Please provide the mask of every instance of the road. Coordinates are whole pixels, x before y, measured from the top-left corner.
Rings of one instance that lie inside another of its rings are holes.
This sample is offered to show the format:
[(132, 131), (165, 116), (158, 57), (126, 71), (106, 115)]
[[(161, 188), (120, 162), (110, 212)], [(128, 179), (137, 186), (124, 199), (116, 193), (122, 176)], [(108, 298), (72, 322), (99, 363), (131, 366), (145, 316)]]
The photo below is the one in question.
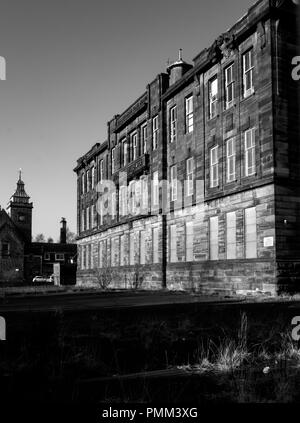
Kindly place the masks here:
[(201, 297), (194, 295), (185, 293), (165, 292), (115, 292), (105, 293), (101, 292), (85, 293), (82, 292), (78, 293), (48, 294), (32, 296), (9, 296), (0, 299), (0, 312), (19, 311), (34, 311), (75, 310), (110, 309), (119, 309), (140, 307), (157, 306), (180, 304), (207, 303), (212, 303), (217, 304), (226, 302), (241, 303), (241, 299), (230, 299), (222, 300), (215, 297)]
[(59, 310), (63, 311), (72, 310), (111, 310), (166, 306), (192, 304), (215, 305), (226, 305), (231, 304), (240, 305), (245, 304), (250, 305), (283, 305), (289, 308), (294, 308), (299, 310), (300, 304), (299, 298), (292, 300), (289, 298), (261, 298), (229, 297), (231, 298), (211, 296), (207, 297), (198, 295), (180, 292), (172, 292), (166, 291), (150, 292), (141, 291), (137, 292), (131, 291), (112, 292), (94, 291), (89, 291), (85, 292), (68, 292), (51, 294), (15, 296), (8, 296), (0, 298), (0, 312), (27, 311), (54, 311)]

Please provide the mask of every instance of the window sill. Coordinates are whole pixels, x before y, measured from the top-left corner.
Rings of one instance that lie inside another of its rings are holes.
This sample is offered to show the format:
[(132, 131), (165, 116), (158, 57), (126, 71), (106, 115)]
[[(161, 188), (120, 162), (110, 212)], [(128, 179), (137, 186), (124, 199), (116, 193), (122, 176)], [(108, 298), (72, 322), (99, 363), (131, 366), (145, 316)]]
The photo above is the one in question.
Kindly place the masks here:
[(218, 113), (217, 115), (216, 115), (212, 117), (208, 117), (208, 122), (211, 122), (218, 119), (220, 116)]
[(229, 111), (229, 110), (234, 108), (238, 105), (234, 102), (230, 104), (225, 106), (224, 111), (225, 112)]
[(243, 94), (243, 96), (241, 100), (242, 101), (246, 100), (250, 98), (255, 95), (255, 91), (254, 90), (252, 91), (247, 94)]

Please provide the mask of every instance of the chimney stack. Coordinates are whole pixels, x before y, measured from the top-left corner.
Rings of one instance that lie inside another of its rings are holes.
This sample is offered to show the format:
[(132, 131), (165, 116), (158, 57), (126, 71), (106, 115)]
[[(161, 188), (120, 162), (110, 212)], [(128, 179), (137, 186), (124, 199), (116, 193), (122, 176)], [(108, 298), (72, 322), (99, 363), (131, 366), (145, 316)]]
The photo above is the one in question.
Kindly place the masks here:
[(60, 224), (61, 222), (60, 237), (60, 243), (65, 244), (66, 244), (66, 240), (67, 224), (66, 219), (62, 217), (61, 221)]

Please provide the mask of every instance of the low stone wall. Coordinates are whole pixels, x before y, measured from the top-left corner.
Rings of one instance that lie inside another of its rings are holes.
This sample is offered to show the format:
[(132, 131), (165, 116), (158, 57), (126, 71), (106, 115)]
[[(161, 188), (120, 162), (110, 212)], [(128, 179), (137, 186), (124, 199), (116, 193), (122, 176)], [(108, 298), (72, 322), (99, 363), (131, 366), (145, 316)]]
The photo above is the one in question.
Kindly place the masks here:
[(212, 261), (208, 261), (200, 263), (183, 263), (169, 264), (167, 270), (167, 285), (168, 289), (177, 290), (185, 290), (192, 291), (203, 294), (221, 293), (226, 294), (241, 294), (247, 291), (257, 291), (268, 292), (274, 294), (276, 293), (276, 279), (275, 262), (271, 260), (254, 259), (256, 260), (230, 260), (218, 261), (217, 264)]

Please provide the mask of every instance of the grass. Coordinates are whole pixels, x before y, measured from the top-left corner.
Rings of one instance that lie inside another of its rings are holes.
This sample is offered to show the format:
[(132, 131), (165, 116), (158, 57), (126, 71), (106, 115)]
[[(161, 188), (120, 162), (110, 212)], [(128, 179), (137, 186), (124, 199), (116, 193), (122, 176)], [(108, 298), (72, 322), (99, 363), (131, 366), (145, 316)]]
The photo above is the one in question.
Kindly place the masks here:
[[(185, 312), (167, 315), (126, 313), (116, 316), (95, 312), (70, 314), (60, 313), (40, 315), (40, 319), (26, 314), (28, 330), (17, 319), (13, 342), (5, 344), (0, 359), (0, 373), (10, 377), (6, 390), (10, 396), (22, 390), (18, 386), (20, 381), (41, 398), (59, 398), (63, 391), (65, 398), (80, 399), (80, 393), (72, 392), (77, 380), (159, 370), (166, 368), (179, 368), (196, 377), (185, 377), (184, 381), (179, 376), (174, 387), (172, 379), (164, 389), (163, 378), (158, 380), (155, 389), (151, 389), (151, 383), (145, 378), (144, 385), (138, 388), (136, 382), (122, 388), (120, 393), (108, 390), (102, 396), (95, 387), (87, 386), (88, 394), (99, 399), (113, 397), (129, 401), (151, 401), (161, 387), (162, 400), (183, 399), (181, 388), (192, 379), (190, 390), (186, 395), (198, 395), (201, 402), (226, 399), (235, 402), (289, 402), (300, 396), (300, 388), (295, 381), (300, 374), (300, 350), (297, 343), (291, 339), (291, 318), (278, 313), (278, 309), (271, 308), (272, 313), (264, 308), (233, 313), (234, 309), (213, 310), (207, 318), (207, 310), (201, 314), (195, 313), (192, 318)], [(32, 380), (32, 386), (28, 387), (28, 380)], [(192, 386), (195, 381), (197, 389)]]

